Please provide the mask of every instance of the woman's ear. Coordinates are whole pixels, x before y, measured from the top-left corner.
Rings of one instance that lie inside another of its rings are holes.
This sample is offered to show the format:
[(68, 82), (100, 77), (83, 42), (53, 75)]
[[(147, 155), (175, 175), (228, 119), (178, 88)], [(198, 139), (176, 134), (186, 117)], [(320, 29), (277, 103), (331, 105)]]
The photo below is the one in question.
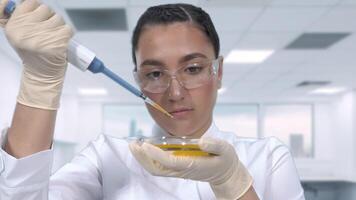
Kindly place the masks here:
[(223, 70), (223, 60), (224, 60), (223, 56), (219, 56), (222, 58), (219, 59), (219, 63), (218, 76), (218, 88), (219, 90), (222, 86)]

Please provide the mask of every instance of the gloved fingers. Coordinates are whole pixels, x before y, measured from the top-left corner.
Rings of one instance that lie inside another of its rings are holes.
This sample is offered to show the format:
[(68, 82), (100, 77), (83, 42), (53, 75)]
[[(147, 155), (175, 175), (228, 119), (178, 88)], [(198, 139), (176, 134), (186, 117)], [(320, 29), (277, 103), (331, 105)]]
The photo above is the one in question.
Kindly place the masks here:
[(4, 6), (3, 7), (4, 9), (6, 5), (9, 0), (0, 0), (0, 7)]
[(73, 37), (74, 33), (72, 27), (66, 24), (65, 25), (64, 24), (62, 28), (63, 34), (65, 34), (69, 40), (70, 39)]
[(184, 170), (188, 168), (193, 165), (194, 161), (193, 158), (187, 157), (175, 156), (168, 152), (164, 151), (161, 149), (150, 144), (146, 143), (142, 144), (142, 148), (145, 152), (151, 159), (155, 160), (161, 164), (164, 167), (171, 170), (178, 171)]
[(49, 29), (65, 25), (65, 22), (61, 16), (57, 14), (54, 15), (50, 18), (47, 20), (43, 22), (42, 22), (40, 26), (45, 29)]
[(41, 5), (39, 1), (37, 0), (26, 0), (16, 7), (16, 8), (12, 15), (13, 18), (17, 18), (15, 17), (20, 16), (33, 11), (39, 7)]
[[(64, 26), (56, 27), (50, 31), (44, 32), (42, 33), (40, 39), (43, 42), (40, 42), (36, 45), (37, 49), (38, 54), (49, 56), (50, 54), (51, 56), (47, 58), (52, 58), (57, 60), (61, 60), (64, 66), (65, 64), (66, 66), (67, 60), (62, 58), (66, 58), (69, 42), (73, 34), (71, 27), (67, 25), (62, 25)], [(32, 47), (35, 46), (30, 44), (28, 48), (34, 48)]]
[(214, 138), (204, 137), (199, 140), (199, 145), (201, 149), (202, 150), (212, 154), (221, 155), (230, 148), (232, 148), (230, 144), (227, 142), (223, 140)]
[(9, 0), (0, 0), (0, 16), (3, 16), (4, 14), (4, 10)]
[(0, 17), (0, 27), (4, 27), (6, 24), (8, 20), (6, 19), (1, 19)]
[(147, 156), (143, 149), (141, 145), (140, 146), (137, 142), (133, 142), (129, 144), (129, 148), (131, 152), (135, 158), (146, 170), (152, 174), (157, 174), (157, 170), (154, 162), (151, 158)]
[(8, 1), (9, 0), (0, 0), (0, 27), (4, 27), (6, 24), (8, 20), (4, 13), (4, 10)]
[(162, 164), (163, 165), (168, 167), (169, 168), (170, 168), (172, 164), (170, 163), (172, 162), (170, 157), (169, 153), (166, 152), (159, 148), (147, 143), (143, 143), (141, 147), (142, 147), (142, 149), (145, 153), (148, 156), (153, 160), (155, 160)]
[(7, 4), (8, 0), (0, 0), (0, 19), (5, 18), (5, 14), (4, 11)]
[(35, 23), (45, 21), (51, 18), (54, 14), (53, 10), (46, 5), (42, 4), (38, 7), (28, 15), (26, 21)]
[(62, 38), (67, 42), (71, 39), (74, 33), (73, 34), (73, 30), (69, 25), (65, 24), (65, 25), (58, 27), (57, 34), (60, 38)]

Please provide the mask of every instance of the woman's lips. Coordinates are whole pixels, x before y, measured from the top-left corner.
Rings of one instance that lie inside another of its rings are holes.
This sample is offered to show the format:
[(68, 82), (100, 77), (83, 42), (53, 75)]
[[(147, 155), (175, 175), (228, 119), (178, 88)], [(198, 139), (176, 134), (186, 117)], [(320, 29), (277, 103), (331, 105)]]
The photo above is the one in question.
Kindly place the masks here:
[(186, 109), (178, 109), (170, 112), (170, 114), (174, 116), (176, 118), (181, 118), (186, 116), (192, 111), (194, 110), (192, 109), (188, 109), (184, 108)]

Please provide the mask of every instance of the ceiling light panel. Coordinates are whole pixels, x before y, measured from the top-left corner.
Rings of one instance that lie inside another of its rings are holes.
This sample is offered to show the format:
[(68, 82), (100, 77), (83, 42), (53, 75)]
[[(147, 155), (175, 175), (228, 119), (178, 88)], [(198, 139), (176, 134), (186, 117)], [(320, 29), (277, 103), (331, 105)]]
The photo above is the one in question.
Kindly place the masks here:
[(226, 63), (239, 63), (244, 64), (249, 63), (253, 64), (254, 63), (261, 63), (267, 59), (268, 57), (272, 55), (274, 51), (272, 50), (232, 50), (227, 56), (225, 60)]
[(107, 95), (108, 93), (106, 89), (102, 88), (81, 88), (77, 90), (80, 95), (87, 96), (98, 96)]
[(342, 93), (346, 91), (347, 89), (343, 87), (323, 87), (325, 88), (321, 88), (311, 91), (310, 94), (314, 94), (327, 95), (333, 95)]

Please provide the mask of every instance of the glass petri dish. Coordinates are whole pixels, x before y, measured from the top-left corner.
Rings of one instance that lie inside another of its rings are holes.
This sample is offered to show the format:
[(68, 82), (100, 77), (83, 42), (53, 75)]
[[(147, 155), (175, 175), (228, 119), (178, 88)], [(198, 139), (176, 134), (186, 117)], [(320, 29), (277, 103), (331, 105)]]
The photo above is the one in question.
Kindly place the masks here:
[(178, 156), (213, 156), (215, 155), (201, 150), (198, 144), (199, 139), (186, 137), (162, 136), (160, 137), (138, 137), (130, 138), (130, 140), (135, 140), (141, 142), (146, 142), (151, 144), (165, 151), (170, 151), (173, 155)]

